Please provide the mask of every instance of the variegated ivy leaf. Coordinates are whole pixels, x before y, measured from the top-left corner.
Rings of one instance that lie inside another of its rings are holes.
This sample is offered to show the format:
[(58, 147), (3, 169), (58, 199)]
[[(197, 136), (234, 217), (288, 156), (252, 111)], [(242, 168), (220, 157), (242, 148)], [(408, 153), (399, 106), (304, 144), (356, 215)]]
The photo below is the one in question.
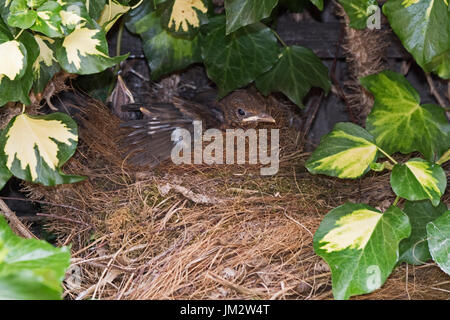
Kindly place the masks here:
[(430, 250), (431, 255), (433, 259), (439, 266), (443, 271), (450, 275), (450, 209), (441, 216), (434, 221), (427, 224), (428, 245)]
[(447, 182), (445, 173), (441, 166), (424, 160), (419, 158), (414, 158), (403, 164), (396, 164), (392, 170), (391, 181), (391, 186), (396, 195), (411, 201), (415, 201), (428, 199), (431, 200), (434, 206), (438, 205), (441, 197), (445, 191)]
[(388, 70), (360, 79), (361, 84), (375, 95), (374, 106), (366, 121), (366, 128), (375, 138), (378, 146), (388, 153), (400, 152), (406, 154), (419, 150), (429, 161), (437, 161), (450, 146), (450, 125), (447, 119), (443, 108), (432, 104), (420, 105), (420, 98), (418, 93), (402, 75)]
[(49, 37), (61, 37), (63, 34), (61, 27), (61, 15), (60, 17), (61, 6), (57, 2), (53, 1), (48, 1), (36, 10), (37, 16), (35, 24), (30, 28), (35, 31), (40, 32)]
[(333, 292), (335, 299), (347, 299), (351, 296), (368, 293), (380, 288), (392, 271), (397, 261), (398, 255), (398, 245), (401, 240), (409, 236), (411, 229), (408, 217), (398, 208), (394, 206), (390, 207), (384, 214), (368, 205), (347, 203), (330, 211), (323, 220), (314, 236), (314, 251), (325, 260), (331, 268)]
[(448, 161), (450, 161), (450, 149), (448, 149), (437, 162), (437, 164), (441, 165), (447, 162)]
[(39, 53), (39, 48), (33, 36), (27, 31), (22, 32), (19, 38), (14, 40), (8, 29), (0, 18), (0, 56), (2, 60), (0, 64), (0, 107), (8, 102), (13, 101), (20, 101), (25, 104), (30, 104), (29, 94), (33, 81), (33, 75), (32, 66)]
[(2, 62), (0, 65), (0, 86), (1, 84), (2, 80), (5, 76), (11, 80), (19, 79), (24, 75), (27, 68), (27, 52), (25, 46), (17, 40), (5, 41), (7, 42), (0, 43), (0, 55), (2, 58)]
[(34, 85), (34, 91), (38, 93), (43, 91), (49, 82), (52, 78), (60, 69), (58, 62), (56, 60), (52, 45), (56, 42), (54, 40), (44, 36), (36, 35), (34, 37), (39, 47), (39, 55), (33, 65)]
[(427, 241), (426, 242), (427, 234), (426, 227), (428, 223), (439, 217), (447, 210), (447, 206), (442, 202), (435, 208), (428, 199), (421, 201), (406, 201), (403, 211), (408, 215), (411, 225), (411, 234), (408, 238), (401, 241), (399, 248), (399, 262), (405, 262), (416, 265), (425, 264), (431, 257)]
[(149, 66), (151, 70), (151, 78), (155, 80), (168, 73), (185, 68), (190, 65), (197, 62), (201, 62), (201, 53), (198, 36), (195, 37), (191, 40), (175, 37), (161, 27), (161, 19), (154, 10), (150, 2), (143, 4), (139, 7), (128, 14), (127, 28), (133, 32), (138, 33), (143, 40), (144, 52), (147, 58)]
[(373, 137), (364, 129), (352, 123), (337, 123), (332, 131), (323, 137), (318, 147), (307, 161), (306, 164), (308, 171), (314, 174), (325, 174), (331, 176), (342, 178), (358, 178), (367, 172), (372, 164), (377, 160), (377, 154), (378, 150)]
[(49, 115), (35, 117), (25, 114), (21, 114), (13, 118), (1, 134), (0, 139), (0, 161), (3, 161), (12, 174), (19, 178), (30, 182), (39, 183), (49, 187), (57, 184), (72, 183), (81, 181), (85, 178), (78, 176), (64, 175), (59, 168), (73, 155), (76, 149), (78, 139), (76, 123), (67, 115), (62, 113), (54, 113)]
[(63, 69), (70, 73), (83, 74), (91, 74), (100, 72), (122, 61), (127, 58), (127, 55), (110, 58), (108, 54), (108, 49), (105, 32), (100, 28), (92, 24), (92, 26), (85, 26), (76, 28), (75, 30), (58, 43), (56, 53), (57, 59)]
[(61, 27), (66, 35), (70, 34), (74, 29), (82, 27), (91, 22), (91, 19), (87, 11), (85, 4), (82, 2), (65, 1), (67, 2), (57, 1), (62, 7), (59, 13), (61, 20)]
[(161, 21), (162, 25), (166, 30), (175, 35), (187, 38), (192, 38), (199, 32), (199, 28), (206, 20), (206, 14), (208, 9), (206, 0), (169, 0), (162, 4), (163, 10), (161, 17)]
[(7, 22), (10, 26), (19, 28), (23, 29), (27, 29), (31, 27), (35, 23), (37, 16), (37, 12), (28, 6), (27, 0), (13, 0), (9, 8), (10, 12), (8, 16)]
[(127, 13), (130, 9), (130, 7), (128, 6), (123, 5), (118, 2), (114, 0), (110, 0), (106, 5), (102, 11), (101, 15), (98, 21), (98, 23), (107, 33), (115, 23), (123, 14)]
[(418, 64), (427, 72), (434, 72), (444, 79), (450, 79), (450, 13), (448, 0), (389, 0), (383, 6), (383, 12), (387, 17), (393, 30), (401, 40), (403, 45), (413, 56)]
[(106, 2), (110, 0), (94, 0), (96, 1), (89, 0), (85, 0), (85, 3), (88, 13), (92, 19), (96, 20), (99, 19), (101, 14), (103, 10), (106, 5)]

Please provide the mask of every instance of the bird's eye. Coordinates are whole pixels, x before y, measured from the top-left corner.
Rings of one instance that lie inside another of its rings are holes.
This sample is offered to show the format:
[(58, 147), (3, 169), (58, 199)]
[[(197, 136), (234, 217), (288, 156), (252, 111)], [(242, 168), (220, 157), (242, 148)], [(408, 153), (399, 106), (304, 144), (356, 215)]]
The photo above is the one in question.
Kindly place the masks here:
[(239, 108), (238, 110), (238, 114), (241, 116), (245, 116), (245, 114), (246, 114), (244, 110)]

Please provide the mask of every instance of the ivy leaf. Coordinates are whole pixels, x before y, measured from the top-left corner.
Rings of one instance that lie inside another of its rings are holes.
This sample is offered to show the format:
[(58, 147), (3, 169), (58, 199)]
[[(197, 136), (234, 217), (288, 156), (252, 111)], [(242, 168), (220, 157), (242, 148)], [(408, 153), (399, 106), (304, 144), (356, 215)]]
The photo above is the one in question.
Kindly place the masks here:
[(396, 195), (411, 201), (415, 201), (428, 199), (431, 200), (434, 206), (438, 205), (441, 197), (445, 191), (447, 182), (445, 173), (441, 166), (424, 160), (419, 158), (414, 158), (403, 164), (396, 164), (392, 170), (391, 181), (391, 186)]
[[(7, 41), (6, 45), (0, 40), (0, 55), (2, 58), (2, 63), (0, 67), (0, 107), (8, 102), (13, 101), (20, 101), (25, 104), (30, 104), (29, 94), (33, 81), (33, 75), (32, 66), (36, 59), (39, 53), (39, 48), (33, 36), (28, 31), (24, 31), (18, 39)], [(11, 35), (2, 33), (2, 22), (0, 18), (0, 39), (13, 39)], [(20, 54), (16, 49), (18, 41)], [(25, 67), (25, 71), (22, 69)]]
[(225, 0), (226, 18), (226, 33), (227, 35), (237, 30), (242, 27), (258, 22), (265, 18), (269, 17), (272, 11), (278, 3), (278, 0)]
[(111, 0), (105, 5), (103, 11), (102, 9), (101, 15), (98, 21), (98, 24), (107, 32), (109, 31), (119, 18), (130, 10), (131, 8), (128, 6), (123, 5), (118, 2), (114, 0)]
[(48, 1), (37, 9), (37, 16), (35, 24), (30, 28), (33, 30), (44, 34), (49, 37), (61, 37), (63, 34), (61, 27), (61, 19), (60, 15), (61, 7), (57, 2), (53, 1)]
[(450, 210), (448, 210), (440, 217), (434, 221), (427, 224), (428, 244), (430, 251), (431, 255), (433, 259), (439, 266), (443, 271), (450, 275)]
[(426, 225), (430, 222), (441, 216), (447, 209), (446, 205), (442, 202), (435, 208), (428, 199), (421, 201), (406, 201), (403, 211), (408, 215), (411, 223), (411, 233), (410, 237), (401, 241), (399, 248), (399, 262), (406, 262), (410, 264), (418, 265), (423, 264), (431, 258), (427, 241), (427, 234)]
[(325, 217), (314, 236), (314, 251), (325, 260), (331, 268), (333, 292), (335, 299), (347, 299), (351, 296), (368, 293), (380, 288), (392, 271), (397, 261), (398, 255), (398, 245), (401, 240), (409, 236), (411, 229), (408, 217), (398, 208), (392, 205), (383, 215), (380, 211), (363, 204), (357, 204), (347, 203), (330, 211)]
[[(392, 28), (402, 42), (407, 51), (411, 53), (418, 64), (427, 72), (434, 72), (444, 79), (450, 79), (450, 71), (448, 59), (450, 52), (450, 12), (448, 6), (448, 2), (443, 0), (390, 0), (383, 5), (383, 12), (387, 17)], [(445, 63), (447, 67), (443, 67)]]
[(308, 171), (314, 174), (325, 174), (331, 176), (342, 178), (357, 178), (363, 175), (370, 169), (370, 165), (377, 160), (377, 147), (372, 136), (364, 129), (352, 123), (337, 123), (332, 131), (323, 137), (318, 147), (307, 161), (306, 164)]
[(126, 59), (128, 55), (119, 56), (112, 58), (109, 57), (108, 52), (108, 47), (105, 34), (103, 30), (97, 26), (93, 25), (92, 27), (80, 27), (76, 29), (62, 40), (58, 40), (56, 53), (57, 59), (63, 69), (70, 73), (83, 74), (91, 74), (100, 72)]
[(369, 15), (368, 8), (373, 5), (378, 6), (378, 5), (376, 0), (339, 0), (339, 2), (343, 7), (350, 20), (350, 27), (357, 29), (365, 29), (367, 26), (367, 22)]
[(9, 9), (10, 11), (7, 21), (8, 25), (13, 27), (17, 27), (23, 29), (27, 29), (34, 25), (37, 17), (37, 12), (31, 9), (27, 4), (27, 0), (13, 0)]
[(38, 93), (42, 92), (53, 77), (60, 69), (59, 64), (58, 64), (54, 55), (53, 46), (51, 45), (56, 42), (49, 38), (38, 35), (33, 36), (39, 47), (39, 55), (33, 65), (34, 87), (34, 91)]
[(86, 5), (82, 2), (76, 2), (70, 1), (72, 2), (64, 2), (60, 11), (59, 14), (61, 18), (61, 27), (65, 35), (69, 34), (77, 28), (84, 27), (88, 22), (92, 28), (93, 21), (87, 11)]
[(143, 41), (144, 52), (151, 70), (151, 76), (153, 80), (157, 80), (162, 76), (171, 72), (185, 68), (190, 65), (197, 62), (201, 62), (201, 52), (198, 36), (191, 40), (173, 37), (172, 35), (161, 27), (161, 21), (159, 16), (153, 10), (149, 4), (144, 5), (131, 12), (129, 20), (126, 27), (133, 32), (140, 34)]
[(0, 300), (11, 299), (24, 300), (47, 299), (61, 299), (62, 291), (61, 283), (64, 278), (65, 273), (70, 263), (70, 250), (68, 247), (56, 248), (44, 241), (33, 239), (24, 239), (15, 235), (9, 227), (4, 218), (0, 215)]
[(98, 0), (92, 1), (88, 0), (86, 4), (86, 6), (88, 13), (92, 19), (96, 20), (99, 19), (106, 5), (106, 1), (108, 0)]
[(314, 4), (318, 9), (322, 11), (324, 7), (324, 1), (322, 0), (310, 0), (310, 2)]
[(161, 23), (163, 27), (173, 35), (191, 39), (199, 32), (199, 27), (207, 21), (207, 17), (206, 14), (208, 10), (207, 2), (204, 0), (170, 0), (164, 3), (165, 8), (161, 16)]
[(316, 55), (309, 49), (299, 46), (285, 47), (279, 57), (278, 61), (273, 68), (256, 79), (256, 86), (265, 96), (274, 91), (281, 91), (292, 101), (299, 106), (303, 107), (302, 100), (312, 87), (320, 87), (326, 92), (330, 91), (331, 85), (328, 75), (328, 69)]
[(388, 70), (360, 79), (362, 85), (374, 94), (375, 100), (373, 108), (366, 121), (366, 128), (376, 139), (377, 145), (389, 154), (396, 152), (406, 154), (419, 150), (429, 161), (436, 161), (450, 146), (450, 127), (443, 108), (429, 104), (421, 106), (419, 94), (402, 75)]
[(3, 188), (10, 179), (12, 176), (12, 174), (8, 169), (3, 162), (0, 161), (0, 190), (4, 189)]
[(228, 93), (236, 89), (244, 86), (250, 83), (263, 73), (271, 69), (277, 59), (278, 53), (278, 48), (277, 41), (271, 30), (260, 23), (247, 26), (227, 36), (225, 33), (225, 24), (221, 22), (221, 17), (214, 22), (216, 26), (206, 35), (202, 44), (202, 54), (209, 78), (213, 80), (219, 87), (219, 98), (224, 97)]
[(2, 133), (0, 137), (0, 161), (4, 162), (9, 170), (17, 177), (30, 182), (39, 183), (46, 186), (53, 186), (57, 184), (72, 183), (84, 180), (84, 177), (65, 175), (59, 169), (74, 153), (76, 149), (78, 139), (76, 123), (67, 115), (62, 113), (54, 113), (49, 115), (35, 117), (24, 114), (20, 114), (12, 119)]

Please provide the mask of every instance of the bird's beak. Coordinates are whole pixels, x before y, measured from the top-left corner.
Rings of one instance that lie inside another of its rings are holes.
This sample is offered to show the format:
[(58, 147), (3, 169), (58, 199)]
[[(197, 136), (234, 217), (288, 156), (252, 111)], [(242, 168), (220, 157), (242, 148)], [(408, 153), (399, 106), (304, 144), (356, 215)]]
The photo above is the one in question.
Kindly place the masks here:
[(242, 121), (245, 123), (251, 123), (255, 122), (260, 123), (274, 123), (276, 122), (274, 118), (268, 114), (265, 113), (257, 115), (248, 117), (243, 119)]

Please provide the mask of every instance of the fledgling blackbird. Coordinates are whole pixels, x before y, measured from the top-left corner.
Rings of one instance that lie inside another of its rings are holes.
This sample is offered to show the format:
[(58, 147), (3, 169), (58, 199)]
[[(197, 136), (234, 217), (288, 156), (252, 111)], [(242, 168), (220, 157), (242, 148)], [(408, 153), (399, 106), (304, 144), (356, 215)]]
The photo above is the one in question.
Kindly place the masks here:
[(170, 157), (172, 148), (176, 142), (171, 141), (171, 133), (178, 128), (184, 128), (193, 133), (193, 121), (202, 121), (202, 130), (213, 128), (219, 129), (244, 128), (255, 127), (260, 123), (275, 123), (274, 119), (267, 113), (265, 103), (261, 96), (255, 92), (247, 90), (238, 90), (218, 101), (216, 91), (208, 89), (198, 93), (192, 100), (186, 100), (178, 97), (172, 98), (171, 103), (153, 103), (149, 105), (135, 104), (122, 105), (122, 112), (134, 112), (139, 111), (141, 114), (140, 119), (126, 122), (120, 126), (128, 129), (120, 145), (128, 152), (128, 161), (133, 165), (154, 167)]

